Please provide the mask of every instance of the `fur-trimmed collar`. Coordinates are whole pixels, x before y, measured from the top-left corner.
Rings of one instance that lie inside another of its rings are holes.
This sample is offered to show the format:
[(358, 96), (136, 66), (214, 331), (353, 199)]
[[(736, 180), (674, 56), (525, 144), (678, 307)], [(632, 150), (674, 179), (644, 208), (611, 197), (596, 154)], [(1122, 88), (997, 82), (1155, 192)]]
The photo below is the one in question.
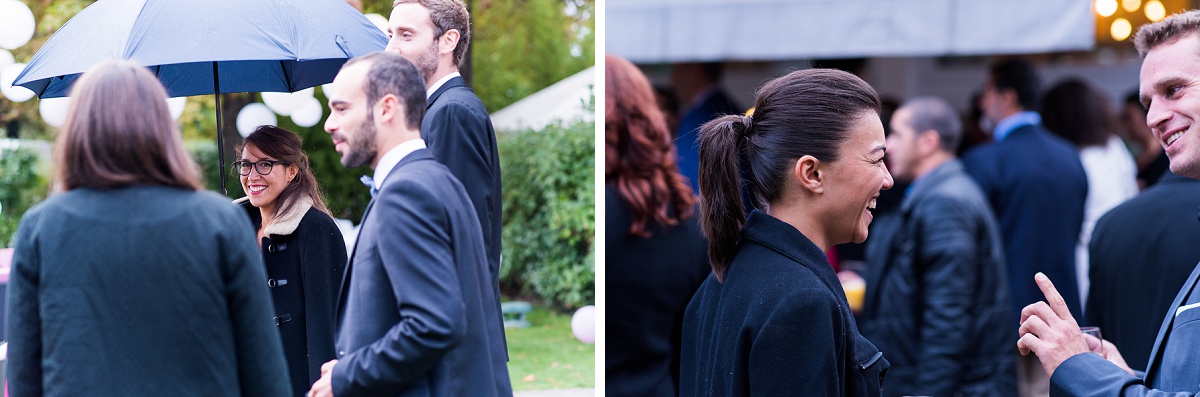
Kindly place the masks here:
[[(312, 206), (312, 199), (306, 196), (299, 196), (296, 203), (286, 212), (277, 216), (271, 224), (267, 225), (263, 228), (266, 235), (289, 235), (295, 232), (304, 216)], [(241, 205), (248, 202), (249, 196), (236, 199), (233, 203)]]

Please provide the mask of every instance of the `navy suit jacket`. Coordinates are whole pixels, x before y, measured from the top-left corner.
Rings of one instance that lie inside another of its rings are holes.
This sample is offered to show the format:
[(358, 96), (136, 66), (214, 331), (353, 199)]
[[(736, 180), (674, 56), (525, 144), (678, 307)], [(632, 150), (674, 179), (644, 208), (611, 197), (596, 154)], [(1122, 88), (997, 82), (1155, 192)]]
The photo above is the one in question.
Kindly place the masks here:
[[(1176, 297), (1164, 319), (1150, 355), (1149, 364), (1144, 380), (1127, 373), (1098, 355), (1089, 353), (1075, 355), (1063, 362), (1051, 376), (1051, 396), (1195, 396), (1200, 390), (1200, 360), (1195, 359), (1200, 355), (1200, 304), (1200, 294), (1196, 290), (1197, 279), (1200, 275), (1200, 264), (1193, 271)], [(1179, 308), (1188, 308), (1181, 312), (1177, 312)]]
[(1090, 291), (1085, 313), (1086, 324), (1100, 326), (1104, 337), (1119, 347), (1126, 362), (1134, 369), (1145, 370), (1159, 329), (1152, 326), (1161, 322), (1165, 313), (1176, 310), (1170, 306), (1200, 258), (1200, 225), (1196, 217), (1200, 201), (1200, 181), (1166, 172), (1156, 185), (1104, 214), (1096, 224), (1090, 243)]
[(718, 89), (709, 93), (705, 99), (682, 115), (679, 123), (675, 144), (677, 151), (679, 170), (689, 181), (694, 193), (699, 193), (698, 181), (699, 153), (698, 142), (699, 128), (704, 124), (720, 116), (731, 114), (741, 114), (741, 112), (729, 97), (722, 90)]
[(503, 328), (496, 283), (490, 281), (482, 238), (473, 208), (461, 184), (423, 148), (406, 156), (388, 175), (366, 210), (342, 283), (338, 299), (337, 342), (339, 361), (332, 373), (333, 394), (339, 397), (366, 396), (508, 396), (512, 394), (507, 368)]
[(860, 334), (840, 283), (824, 252), (794, 227), (755, 209), (747, 219), (734, 257), (721, 283), (712, 274), (702, 283), (685, 310), (681, 349), (680, 396), (879, 396), (884, 375), (890, 365), (882, 352)]
[(1080, 235), (1087, 189), (1087, 180), (1076, 147), (1035, 124), (1017, 128), (1001, 141), (974, 149), (964, 157), (963, 162), (968, 172), (984, 191), (999, 222), (1009, 276), (1015, 316), (1018, 320), (1020, 310), (1030, 304), (1043, 300), (1044, 296), (1034, 282), (1034, 274), (1043, 271), (1055, 284), (1075, 318), (1082, 318), (1079, 292), (1076, 280), (1075, 261), (1075, 247)]
[(429, 99), (420, 132), (434, 158), (445, 166), (464, 187), (477, 216), (482, 232), (492, 283), (497, 284), (501, 253), (501, 173), (495, 132), (484, 105), (471, 88), (467, 87), (460, 76), (449, 80), (435, 91)]

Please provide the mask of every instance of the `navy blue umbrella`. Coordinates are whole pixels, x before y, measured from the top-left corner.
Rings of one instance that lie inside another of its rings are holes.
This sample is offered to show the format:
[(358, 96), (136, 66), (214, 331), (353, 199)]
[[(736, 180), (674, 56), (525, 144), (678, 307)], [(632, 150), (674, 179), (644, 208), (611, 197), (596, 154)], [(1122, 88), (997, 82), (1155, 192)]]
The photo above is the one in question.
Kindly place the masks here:
[(352, 57), (384, 49), (387, 43), (387, 37), (357, 10), (342, 0), (100, 0), (82, 10), (53, 35), (33, 57), (14, 83), (31, 90), (41, 98), (64, 97), (80, 74), (99, 62), (114, 59), (132, 60), (151, 69), (163, 84), (171, 97), (215, 94), (217, 99), (218, 125), (218, 148), (222, 189), (224, 193), (224, 163), (221, 138), (222, 124), (220, 94), (242, 92), (293, 92), (332, 81), (342, 64)]

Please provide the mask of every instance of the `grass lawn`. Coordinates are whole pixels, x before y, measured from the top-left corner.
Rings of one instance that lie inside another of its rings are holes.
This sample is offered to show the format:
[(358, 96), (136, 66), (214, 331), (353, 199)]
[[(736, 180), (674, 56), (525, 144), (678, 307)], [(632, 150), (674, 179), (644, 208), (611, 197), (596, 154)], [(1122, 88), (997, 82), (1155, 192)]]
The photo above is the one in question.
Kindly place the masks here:
[(572, 334), (569, 314), (562, 314), (538, 305), (534, 305), (533, 311), (526, 315), (532, 326), (524, 329), (507, 328), (506, 332), (509, 354), (508, 368), (514, 390), (529, 390), (567, 388), (586, 388), (595, 386), (595, 345), (579, 342)]

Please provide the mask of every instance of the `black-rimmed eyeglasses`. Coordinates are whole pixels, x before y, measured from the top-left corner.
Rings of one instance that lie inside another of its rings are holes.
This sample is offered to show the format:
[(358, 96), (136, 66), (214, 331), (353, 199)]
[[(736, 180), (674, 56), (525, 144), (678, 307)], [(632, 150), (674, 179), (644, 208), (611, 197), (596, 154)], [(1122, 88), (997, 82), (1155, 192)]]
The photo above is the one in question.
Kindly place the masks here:
[(233, 170), (238, 174), (242, 176), (248, 176), (250, 173), (252, 168), (259, 174), (264, 176), (270, 174), (276, 164), (290, 165), (289, 162), (277, 160), (263, 160), (255, 162), (240, 160), (232, 163)]

